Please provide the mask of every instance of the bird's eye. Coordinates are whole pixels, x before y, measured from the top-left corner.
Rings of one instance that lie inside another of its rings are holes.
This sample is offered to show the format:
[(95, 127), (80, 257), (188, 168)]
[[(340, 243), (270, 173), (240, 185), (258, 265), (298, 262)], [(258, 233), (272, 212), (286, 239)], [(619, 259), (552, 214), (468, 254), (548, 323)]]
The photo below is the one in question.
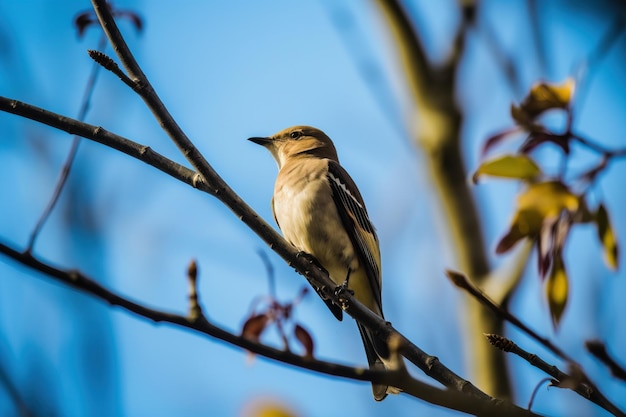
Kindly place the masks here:
[(293, 131), (288, 135), (293, 139), (297, 139), (301, 137), (302, 135), (302, 131)]

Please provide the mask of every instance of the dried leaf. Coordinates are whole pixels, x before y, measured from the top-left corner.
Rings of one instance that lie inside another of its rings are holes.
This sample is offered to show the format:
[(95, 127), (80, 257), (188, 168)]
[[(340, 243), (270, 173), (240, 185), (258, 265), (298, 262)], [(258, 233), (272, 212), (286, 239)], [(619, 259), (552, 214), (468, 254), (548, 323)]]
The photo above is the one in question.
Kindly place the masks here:
[(528, 95), (519, 106), (512, 106), (511, 111), (512, 118), (522, 125), (526, 126), (544, 112), (551, 109), (568, 109), (574, 91), (575, 83), (572, 78), (568, 78), (561, 84), (552, 84), (541, 82), (533, 85)]
[(297, 340), (298, 340), (305, 350), (305, 356), (313, 358), (314, 346), (314, 342), (312, 337), (308, 331), (304, 328), (298, 324), (295, 324), (294, 334)]
[(261, 313), (261, 314), (250, 316), (243, 325), (242, 334), (243, 337), (252, 341), (258, 342), (262, 333), (265, 329), (269, 321), (269, 315), (265, 313)]
[(508, 251), (518, 243), (522, 239), (530, 235), (526, 230), (522, 230), (519, 226), (519, 221), (517, 213), (512, 223), (511, 227), (505, 236), (503, 236), (496, 246), (495, 252), (498, 254), (502, 254)]
[(579, 197), (571, 192), (563, 183), (556, 181), (546, 181), (548, 182), (534, 183), (530, 184), (524, 192), (518, 196), (517, 208), (512, 220), (510, 229), (497, 245), (496, 252), (503, 253), (509, 250), (520, 240), (525, 237), (534, 238), (539, 237), (544, 227), (555, 221), (560, 215), (563, 210), (575, 214), (581, 205)]
[(485, 162), (480, 165), (473, 176), (474, 183), (477, 183), (479, 176), (484, 175), (506, 178), (512, 178), (524, 180), (531, 180), (537, 177), (541, 174), (541, 170), (533, 160), (526, 155), (521, 154), (519, 155), (505, 155)]
[(610, 268), (615, 270), (618, 266), (618, 246), (616, 236), (612, 228), (608, 215), (608, 213), (604, 205), (600, 204), (595, 214), (595, 221), (597, 228), (599, 238), (603, 246), (605, 261)]
[(546, 294), (553, 324), (556, 330), (559, 324), (566, 306), (568, 297), (568, 280), (563, 260), (560, 252), (554, 259), (551, 271), (546, 283)]

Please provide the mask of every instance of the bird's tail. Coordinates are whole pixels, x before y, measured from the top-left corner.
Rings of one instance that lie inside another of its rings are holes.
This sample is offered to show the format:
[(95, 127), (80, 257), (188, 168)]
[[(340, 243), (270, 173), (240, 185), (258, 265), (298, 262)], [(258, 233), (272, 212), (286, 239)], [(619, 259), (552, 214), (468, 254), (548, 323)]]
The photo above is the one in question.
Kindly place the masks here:
[[(389, 350), (386, 344), (373, 336), (369, 329), (358, 323), (357, 323), (365, 349), (366, 354), (370, 369), (375, 370), (386, 370), (382, 357), (389, 357)], [(372, 383), (372, 390), (375, 401), (383, 401), (386, 397), (389, 389), (388, 385)]]

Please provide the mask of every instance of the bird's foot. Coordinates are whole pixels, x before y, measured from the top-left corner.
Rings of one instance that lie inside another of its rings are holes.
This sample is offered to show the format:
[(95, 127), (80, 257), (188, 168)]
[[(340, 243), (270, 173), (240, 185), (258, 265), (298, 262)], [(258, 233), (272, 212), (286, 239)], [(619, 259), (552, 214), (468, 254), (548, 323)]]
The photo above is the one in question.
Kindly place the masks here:
[(342, 295), (347, 293), (351, 295), (351, 296), (354, 295), (354, 291), (348, 287), (348, 279), (341, 284), (335, 287), (334, 292), (338, 297), (341, 297)]
[(349, 296), (354, 296), (354, 291), (348, 287), (347, 282), (348, 281), (344, 281), (341, 285), (335, 286), (334, 293), (338, 299), (339, 304), (342, 310), (347, 309), (349, 304), (346, 294), (349, 294)]

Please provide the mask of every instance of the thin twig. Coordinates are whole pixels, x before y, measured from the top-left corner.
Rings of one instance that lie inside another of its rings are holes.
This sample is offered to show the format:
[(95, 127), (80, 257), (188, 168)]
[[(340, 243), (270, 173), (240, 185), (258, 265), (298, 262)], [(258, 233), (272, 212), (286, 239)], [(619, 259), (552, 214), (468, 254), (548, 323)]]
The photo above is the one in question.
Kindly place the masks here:
[[(530, 24), (531, 28), (530, 32), (534, 48), (538, 63), (539, 70), (539, 74), (548, 74), (548, 66), (547, 55), (545, 45), (547, 43), (542, 41), (542, 36), (544, 32), (542, 29), (542, 25), (540, 20), (539, 3), (537, 0), (527, 0)], [(544, 6), (549, 3), (541, 2)]]
[(537, 395), (539, 389), (544, 383), (552, 381), (552, 379), (550, 378), (545, 378), (541, 380), (540, 380), (533, 390), (530, 396), (527, 408), (529, 411), (532, 410), (532, 406)]
[[(67, 179), (76, 156), (81, 139), (79, 135), (74, 135), (73, 141), (56, 183), (53, 193), (47, 205), (38, 220), (30, 235), (27, 247), (27, 251), (32, 251), (36, 240), (40, 232), (56, 204), (66, 183)], [(97, 78), (99, 72), (100, 66), (94, 63), (86, 85), (77, 119), (83, 122), (87, 114)], [(104, 50), (106, 43), (106, 37), (103, 33), (98, 43), (98, 50)]]
[[(601, 38), (595, 47), (587, 57), (578, 64), (574, 70), (574, 74), (578, 80), (578, 84), (576, 90), (576, 103), (578, 108), (581, 107), (591, 81), (594, 69), (598, 67), (603, 58), (607, 55), (611, 47), (615, 44), (617, 40), (625, 31), (625, 18), (619, 14), (614, 21)], [(574, 110), (572, 107), (570, 117), (573, 117)]]
[(31, 410), (29, 409), (28, 405), (21, 396), (17, 388), (13, 383), (10, 378), (6, 370), (3, 366), (0, 366), (0, 385), (8, 395), (8, 396), (14, 403), (20, 417), (33, 417), (35, 416)]
[(565, 133), (570, 139), (575, 141), (579, 143), (583, 146), (597, 153), (599, 153), (609, 158), (615, 158), (626, 157), (626, 148), (620, 149), (610, 149), (594, 141), (579, 134), (572, 132)]
[(178, 180), (210, 194), (214, 196), (214, 190), (208, 186), (196, 172), (171, 160), (156, 152), (151, 148), (110, 132), (101, 127), (89, 124), (25, 103), (0, 96), (0, 110), (33, 120), (66, 132), (70, 134), (75, 134), (110, 147), (139, 160), (160, 170)]
[(546, 338), (541, 336), (516, 317), (496, 303), (469, 281), (465, 275), (456, 271), (447, 270), (446, 275), (456, 286), (466, 291), (481, 303), (490, 309), (497, 315), (519, 328), (541, 344), (566, 361), (574, 363), (575, 362), (572, 358)]
[(265, 251), (259, 249), (257, 252), (263, 263), (266, 271), (269, 287), (269, 294), (274, 300), (278, 299), (277, 295), (274, 268), (270, 260)]
[(109, 56), (98, 50), (88, 50), (88, 55), (93, 59), (95, 63), (101, 66), (105, 69), (113, 73), (123, 82), (128, 86), (134, 89), (135, 85), (133, 82)]
[(521, 79), (516, 65), (511, 54), (510, 56), (506, 51), (498, 42), (499, 36), (495, 33), (490, 24), (485, 18), (478, 27), (478, 32), (485, 44), (487, 49), (504, 75), (506, 82), (505, 84), (508, 86), (514, 96), (519, 96), (522, 94), (523, 90)]
[(193, 259), (188, 266), (187, 271), (187, 277), (189, 284), (189, 319), (192, 321), (203, 320), (207, 320), (203, 312), (199, 302), (199, 298), (197, 289), (198, 271), (197, 263), (195, 259)]
[[(616, 409), (621, 413), (618, 408), (608, 401), (583, 371), (581, 366), (572, 358), (546, 338), (541, 336), (531, 329), (515, 316), (494, 302), (485, 294), (471, 283), (464, 274), (458, 272), (447, 270), (446, 274), (451, 281), (458, 287), (465, 290), (477, 300), (486, 306), (496, 314), (517, 327), (571, 365), (576, 367), (584, 379), (586, 384), (593, 389), (602, 400), (609, 404), (610, 407)], [(506, 349), (500, 347), (501, 351)]]
[(620, 409), (606, 398), (586, 377), (582, 371), (578, 366), (574, 366), (575, 374), (570, 375), (562, 371), (554, 365), (550, 364), (537, 355), (529, 353), (507, 338), (499, 335), (490, 334), (485, 335), (491, 344), (498, 349), (518, 355), (533, 366), (543, 371), (557, 380), (553, 384), (555, 387), (571, 389), (583, 397), (593, 402), (608, 411), (614, 415), (622, 417), (626, 416)]
[(616, 362), (609, 354), (604, 343), (600, 341), (594, 340), (596, 341), (587, 341), (585, 344), (586, 349), (597, 359), (607, 366), (611, 372), (613, 376), (622, 380), (626, 382), (626, 369)]

